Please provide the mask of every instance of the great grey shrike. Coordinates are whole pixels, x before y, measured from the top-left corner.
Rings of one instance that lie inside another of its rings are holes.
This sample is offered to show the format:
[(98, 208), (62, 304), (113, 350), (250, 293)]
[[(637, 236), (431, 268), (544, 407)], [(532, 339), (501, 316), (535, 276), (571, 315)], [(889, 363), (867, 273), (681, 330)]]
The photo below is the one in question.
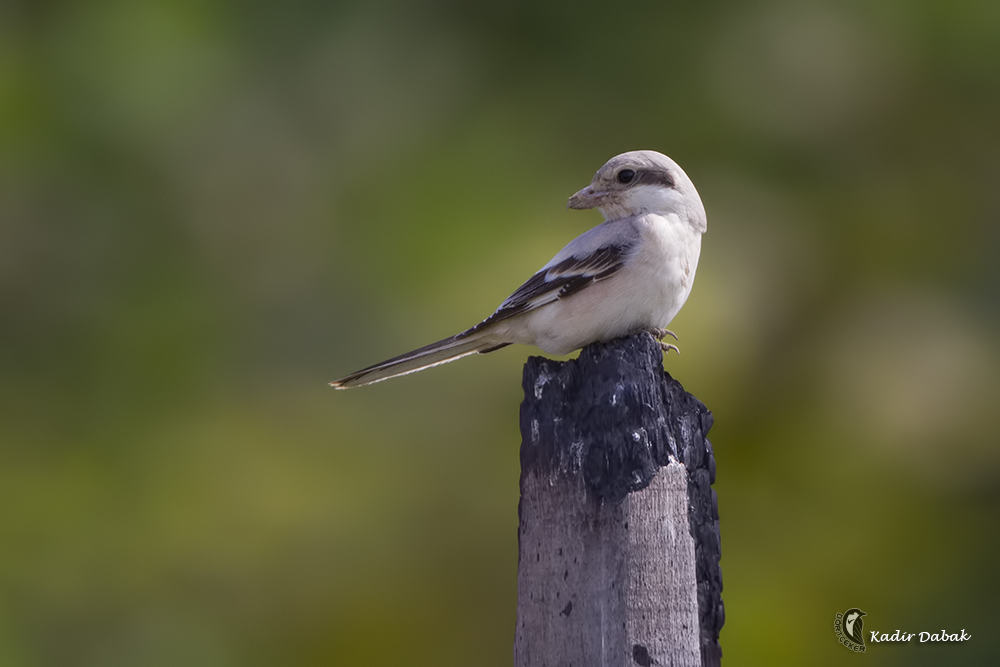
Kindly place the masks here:
[[(482, 322), (454, 336), (357, 371), (330, 384), (338, 389), (357, 387), (442, 364), (473, 353), (487, 353), (514, 343), (532, 344), (551, 354), (564, 354), (598, 341), (603, 341), (645, 330), (661, 339), (670, 332), (665, 329), (684, 304), (692, 288), (700, 253), (701, 237), (707, 228), (705, 209), (691, 180), (673, 160), (658, 152), (645, 150), (619, 154), (600, 168), (590, 184), (568, 199), (569, 209), (598, 209), (606, 220), (569, 243)], [(661, 342), (665, 350), (674, 346)]]

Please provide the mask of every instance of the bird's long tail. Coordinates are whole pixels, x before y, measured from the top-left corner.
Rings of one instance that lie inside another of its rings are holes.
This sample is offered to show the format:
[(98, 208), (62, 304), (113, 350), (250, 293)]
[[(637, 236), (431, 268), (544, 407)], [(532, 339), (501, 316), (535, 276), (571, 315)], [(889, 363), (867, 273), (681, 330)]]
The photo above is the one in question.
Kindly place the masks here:
[(489, 340), (478, 332), (471, 334), (465, 332), (382, 362), (358, 371), (330, 383), (335, 389), (346, 389), (370, 384), (398, 376), (415, 372), (452, 361), (461, 357), (476, 353), (486, 353), (506, 346), (508, 344)]

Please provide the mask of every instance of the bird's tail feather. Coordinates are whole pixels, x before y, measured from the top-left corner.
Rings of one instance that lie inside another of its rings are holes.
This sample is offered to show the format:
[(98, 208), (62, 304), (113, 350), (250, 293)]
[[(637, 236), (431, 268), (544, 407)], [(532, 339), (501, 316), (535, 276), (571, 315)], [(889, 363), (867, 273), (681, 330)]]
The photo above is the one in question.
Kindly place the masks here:
[(434, 366), (440, 365), (471, 354), (491, 352), (507, 345), (474, 334), (471, 336), (459, 334), (363, 369), (330, 383), (335, 389), (346, 389), (370, 384), (398, 376), (416, 372)]

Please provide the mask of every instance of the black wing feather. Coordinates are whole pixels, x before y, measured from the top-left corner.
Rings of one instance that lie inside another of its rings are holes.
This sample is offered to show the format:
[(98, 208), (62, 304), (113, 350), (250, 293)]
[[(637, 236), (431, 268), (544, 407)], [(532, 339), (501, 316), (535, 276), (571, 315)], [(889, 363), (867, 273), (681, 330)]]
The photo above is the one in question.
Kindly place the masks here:
[(624, 265), (625, 257), (632, 246), (624, 245), (613, 245), (603, 247), (584, 257), (571, 257), (555, 265), (536, 273), (503, 302), (493, 314), (477, 325), (457, 336), (466, 336), (488, 325), (514, 316), (578, 292), (594, 282), (607, 278), (621, 269)]

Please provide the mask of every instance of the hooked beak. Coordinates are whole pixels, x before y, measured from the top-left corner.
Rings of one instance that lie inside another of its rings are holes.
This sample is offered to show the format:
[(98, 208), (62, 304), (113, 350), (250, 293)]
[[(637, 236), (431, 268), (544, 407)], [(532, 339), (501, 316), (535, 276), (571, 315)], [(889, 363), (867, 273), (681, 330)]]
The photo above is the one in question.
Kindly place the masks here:
[(571, 209), (590, 209), (598, 207), (602, 205), (608, 193), (595, 191), (594, 186), (587, 186), (570, 197), (566, 206)]

